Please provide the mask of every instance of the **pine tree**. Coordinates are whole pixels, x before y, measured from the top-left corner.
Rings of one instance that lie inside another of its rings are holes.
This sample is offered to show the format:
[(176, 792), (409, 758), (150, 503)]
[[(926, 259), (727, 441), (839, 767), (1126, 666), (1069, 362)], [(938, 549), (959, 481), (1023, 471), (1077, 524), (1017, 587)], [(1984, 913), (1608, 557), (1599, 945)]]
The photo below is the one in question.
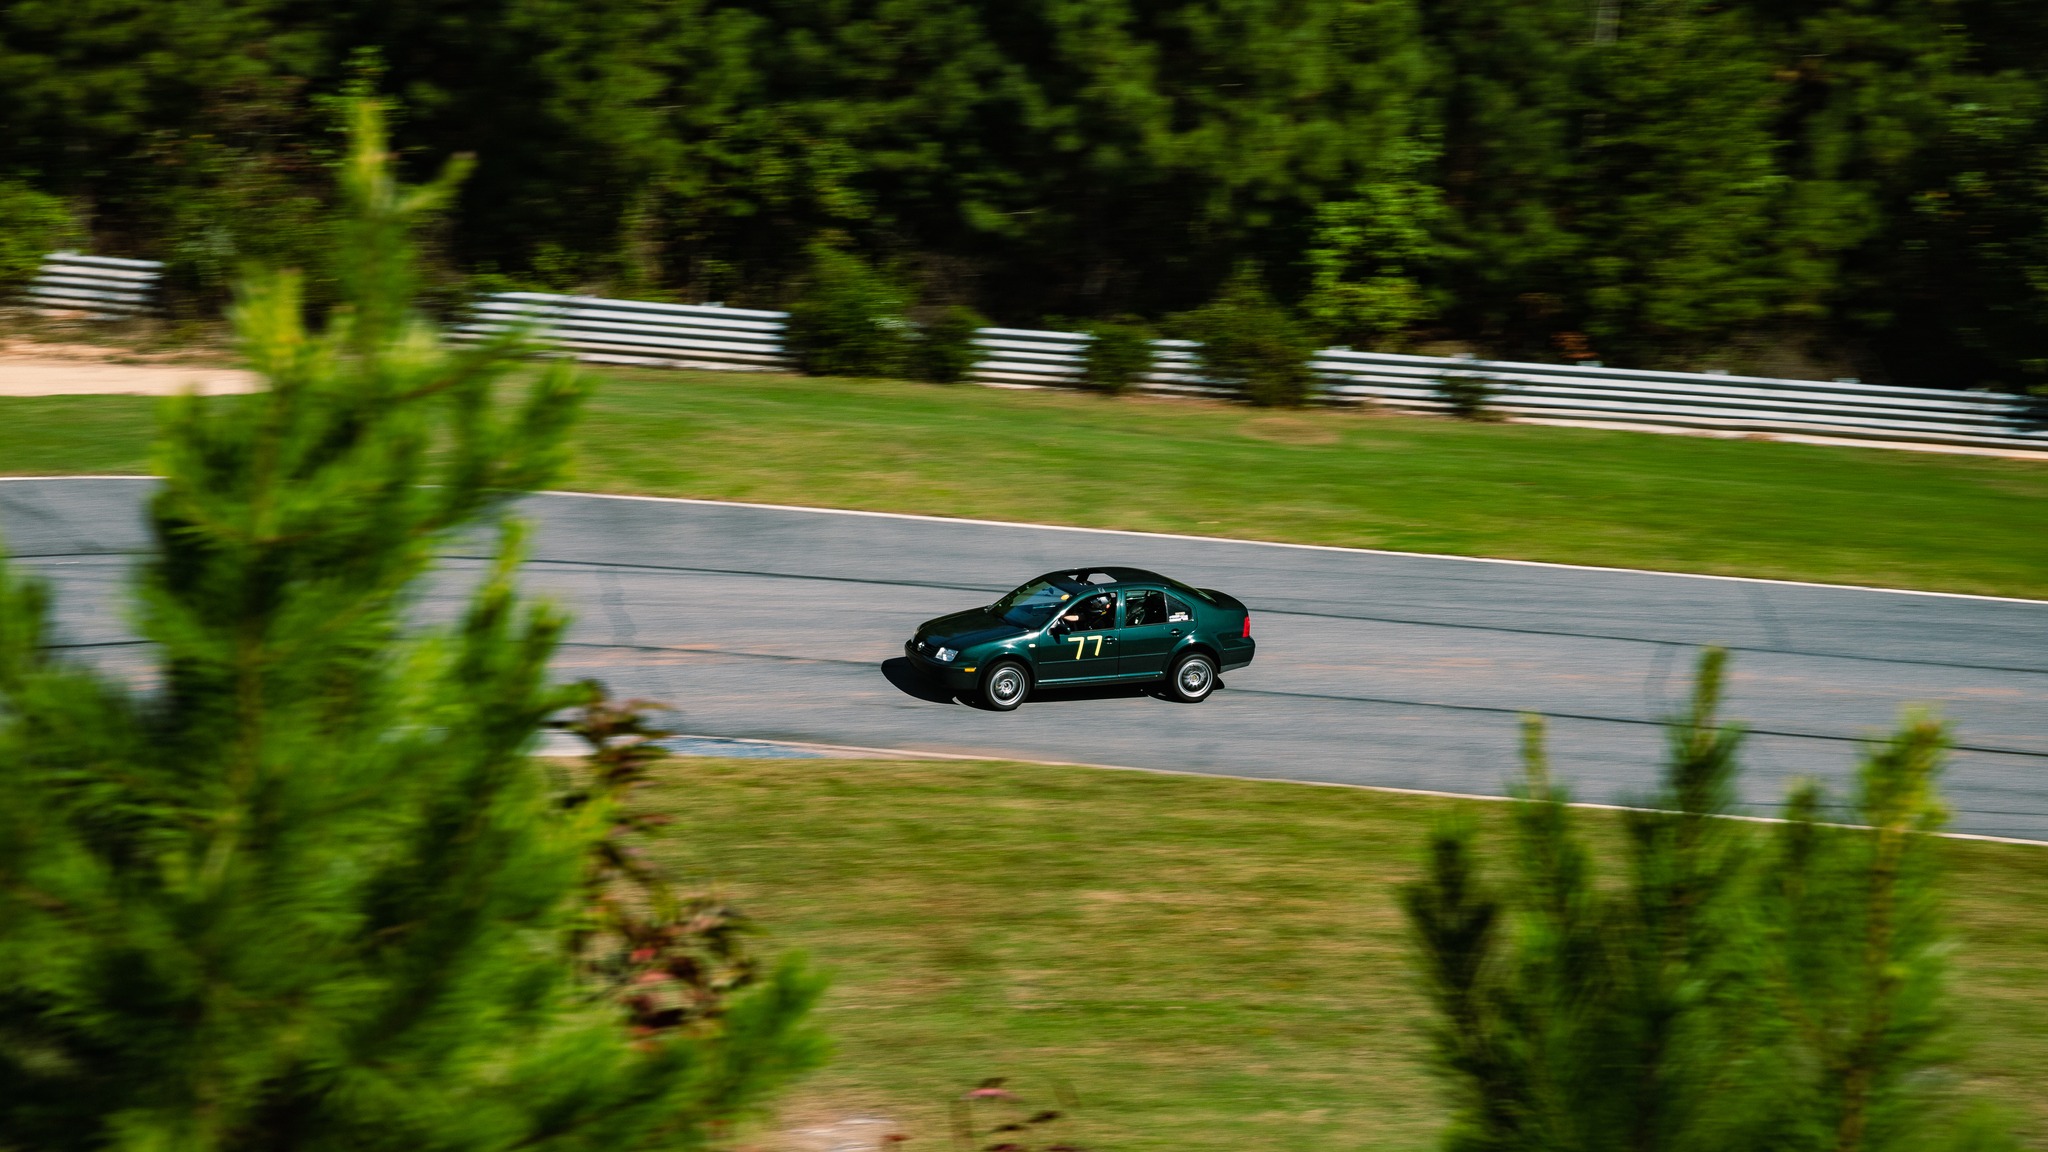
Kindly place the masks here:
[[(1598, 893), (1588, 851), (1574, 826), (1568, 795), (1550, 776), (1540, 719), (1526, 722), (1523, 781), (1515, 814), (1518, 888), (1511, 902), (1478, 893), (1470, 834), (1438, 836), (1432, 877), (1407, 896), (1438, 1002), (1461, 1006), (1439, 1038), (1439, 1052), (1465, 1106), (1452, 1148), (1677, 1148), (1715, 1146), (1706, 1133), (1730, 1123), (1729, 1045), (1745, 1035), (1740, 957), (1745, 953), (1743, 926), (1731, 907), (1741, 880), (1726, 814), (1740, 733), (1717, 720), (1724, 656), (1711, 650), (1703, 660), (1691, 710), (1671, 725), (1672, 756), (1656, 807), (1626, 814), (1628, 880), (1617, 893)], [(1474, 920), (1487, 904), (1516, 914), (1515, 931), (1448, 931), (1439, 926)]]
[(1590, 33), (1588, 7), (1582, 0), (1418, 0), (1436, 68), (1431, 72), (1443, 137), (1435, 178), (1447, 201), (1450, 237), (1465, 256), (1443, 276), (1452, 297), (1451, 318), (1463, 329), (1495, 342), (1532, 343), (1547, 351), (1551, 327), (1562, 322), (1567, 284), (1583, 241), (1570, 188), (1576, 164), (1576, 127), (1582, 108), (1580, 78)]
[(1441, 305), (1422, 287), (1424, 278), (1452, 256), (1442, 237), (1448, 222), (1439, 190), (1419, 178), (1419, 155), (1391, 178), (1362, 184), (1351, 199), (1326, 201), (1317, 208), (1315, 226), (1305, 255), (1311, 286), (1302, 308), (1324, 335), (1381, 348), (1397, 342), (1403, 331), (1433, 317)]
[(1749, 33), (1744, 13), (1700, 0), (1615, 0), (1612, 42), (1598, 45), (1585, 56), (1585, 111), (1572, 200), (1583, 247), (1585, 288), (1577, 298), (1595, 349), (1639, 362), (1660, 355), (1671, 357), (1774, 317), (1792, 289), (1774, 255), (1779, 224), (1774, 217), (1787, 191), (1771, 126), (1777, 109), (1771, 69)]
[[(1877, 234), (1888, 223), (1905, 223), (1911, 214), (1900, 210), (1911, 172), (1927, 147), (1941, 137), (1943, 102), (1976, 103), (1975, 94), (1955, 90), (1968, 79), (1958, 74), (1970, 52), (1965, 27), (1952, 6), (1905, 0), (1812, 3), (1808, 0), (1750, 0), (1755, 16), (1753, 35), (1774, 60), (1781, 112), (1776, 130), (1782, 141), (1780, 166), (1790, 181), (1775, 227), (1774, 258), (1789, 283), (1788, 313), (1812, 320), (1869, 306), (1870, 264), (1890, 262), (1900, 244)], [(1896, 277), (1894, 290), (1913, 292), (1914, 277)]]
[(1893, 739), (1865, 757), (1856, 809), (1867, 827), (1823, 826), (1815, 817), (1827, 802), (1810, 786), (1795, 794), (1769, 853), (1729, 814), (1742, 732), (1717, 718), (1724, 657), (1711, 649), (1703, 659), (1691, 710), (1670, 723), (1671, 759), (1654, 805), (1622, 814), (1627, 872), (1613, 887), (1599, 886), (1564, 791), (1550, 780), (1540, 721), (1529, 721), (1515, 825), (1514, 881), (1501, 893), (1484, 883), (1472, 830), (1454, 826), (1433, 837), (1427, 876), (1405, 896), (1438, 1018), (1434, 1046), (1456, 1106), (1445, 1147), (1463, 1152), (1554, 1149), (1713, 1152), (2009, 1147), (1994, 1119), (1963, 1123), (1925, 1073), (1938, 1066), (1944, 1009), (1934, 841), (1942, 815), (1932, 787), (1948, 737), (1940, 724), (1910, 716)]
[(1934, 786), (1950, 738), (1943, 725), (1925, 716), (1911, 716), (1889, 741), (1866, 752), (1853, 808), (1863, 829), (1822, 823), (1818, 815), (1831, 806), (1823, 789), (1808, 784), (1794, 793), (1760, 887), (1771, 930), (1767, 954), (1772, 989), (1789, 1024), (1788, 1037), (1799, 1056), (1789, 1065), (1805, 1073), (1791, 1083), (1810, 1145), (1842, 1152), (1985, 1138), (1981, 1127), (1966, 1126), (1953, 1135), (1936, 1127), (1951, 1121), (1919, 1073), (1942, 1056), (1939, 1044), (1947, 1016), (1943, 995), (1946, 970), (1938, 890), (1938, 843), (1930, 837), (1946, 820)]
[[(227, 405), (185, 398), (170, 405), (156, 458), (162, 481), (148, 511), (155, 542), (138, 579), (136, 618), (158, 662), (152, 681), (135, 687), (50, 656), (42, 585), (0, 571), (0, 1146), (53, 1149), (552, 1149), (692, 1146), (811, 1061), (816, 1047), (802, 1020), (816, 985), (788, 964), (693, 1027), (634, 1031), (630, 1006), (578, 973), (589, 862), (618, 823), (605, 800), (566, 806), (527, 752), (544, 717), (581, 697), (547, 685), (546, 664), (565, 620), (548, 606), (523, 606), (512, 585), (522, 536), (507, 504), (554, 474), (585, 387), (567, 366), (541, 368), (516, 404), (496, 395), (521, 368), (515, 340), (451, 351), (411, 311), (410, 229), (449, 197), (459, 170), (419, 189), (398, 185), (389, 172), (379, 108), (355, 105), (339, 280), (347, 303), (318, 334), (303, 328), (297, 277), (280, 273), (250, 278), (233, 313), (243, 352), (269, 390)], [(415, 590), (451, 533), (498, 530), (497, 554), (457, 624), (419, 640), (408, 626)]]
[(2015, 72), (1956, 80), (1941, 127), (1918, 158), (1917, 187), (1905, 200), (1910, 210), (1894, 220), (1882, 258), (1886, 279), (1902, 285), (1884, 316), (1886, 361), (1905, 381), (1947, 384), (1957, 379), (1974, 379), (2004, 390), (2048, 395), (2048, 86), (2038, 74)]

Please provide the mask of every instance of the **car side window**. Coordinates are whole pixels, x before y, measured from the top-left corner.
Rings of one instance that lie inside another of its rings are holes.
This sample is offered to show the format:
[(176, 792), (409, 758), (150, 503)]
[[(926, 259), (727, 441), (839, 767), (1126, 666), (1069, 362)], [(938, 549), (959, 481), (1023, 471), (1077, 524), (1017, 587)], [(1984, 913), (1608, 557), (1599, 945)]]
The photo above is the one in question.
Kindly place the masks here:
[(1170, 623), (1192, 622), (1192, 611), (1187, 605), (1175, 598), (1169, 596), (1164, 598), (1166, 607), (1166, 621)]
[(1061, 631), (1070, 632), (1106, 630), (1114, 627), (1116, 598), (1111, 592), (1087, 597), (1063, 614)]
[(1125, 627), (1138, 627), (1165, 623), (1167, 615), (1166, 598), (1162, 591), (1134, 591), (1126, 594)]

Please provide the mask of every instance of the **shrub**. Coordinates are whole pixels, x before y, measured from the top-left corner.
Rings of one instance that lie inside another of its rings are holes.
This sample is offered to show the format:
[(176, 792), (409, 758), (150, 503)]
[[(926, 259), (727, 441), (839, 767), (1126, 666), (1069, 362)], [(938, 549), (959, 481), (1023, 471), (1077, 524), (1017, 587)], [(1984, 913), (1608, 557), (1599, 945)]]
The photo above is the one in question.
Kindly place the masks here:
[(954, 306), (943, 310), (936, 318), (917, 329), (915, 357), (918, 378), (937, 383), (957, 383), (967, 378), (980, 358), (980, 350), (973, 342), (975, 333), (987, 325), (987, 319), (970, 307)]
[(1496, 389), (1491, 378), (1481, 373), (1462, 371), (1451, 371), (1439, 376), (1435, 384), (1435, 389), (1452, 414), (1458, 418), (1479, 421), (1495, 420), (1499, 417), (1489, 406)]
[(2020, 396), (2019, 403), (2022, 422), (2032, 429), (2039, 430), (2048, 430), (2048, 384), (2033, 386)]
[(1151, 370), (1154, 359), (1151, 330), (1135, 324), (1103, 323), (1088, 326), (1087, 331), (1091, 339), (1083, 354), (1082, 382), (1086, 387), (1113, 395), (1123, 393)]
[(1260, 282), (1255, 269), (1248, 266), (1236, 272), (1212, 304), (1177, 318), (1177, 325), (1202, 344), (1200, 355), (1205, 375), (1257, 406), (1298, 406), (1306, 400), (1312, 380), (1307, 361), (1313, 349), (1312, 340), (1287, 312), (1273, 301)]
[(802, 370), (812, 375), (887, 376), (902, 373), (914, 350), (914, 329), (904, 317), (908, 295), (886, 275), (856, 255), (820, 243), (811, 249), (811, 266), (789, 316), (787, 344)]
[(74, 223), (61, 200), (16, 181), (0, 180), (0, 289), (24, 283), (33, 278), (46, 254), (64, 248), (77, 238)]

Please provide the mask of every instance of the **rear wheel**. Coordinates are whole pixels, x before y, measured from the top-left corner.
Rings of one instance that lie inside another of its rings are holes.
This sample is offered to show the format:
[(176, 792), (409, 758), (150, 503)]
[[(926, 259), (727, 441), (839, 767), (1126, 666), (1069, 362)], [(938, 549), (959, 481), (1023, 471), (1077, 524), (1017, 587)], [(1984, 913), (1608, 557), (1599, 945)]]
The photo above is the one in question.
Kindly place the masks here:
[(1027, 697), (1030, 685), (1028, 675), (1020, 664), (1005, 662), (994, 666), (984, 674), (980, 694), (982, 703), (991, 710), (1008, 711), (1016, 709)]
[(1207, 656), (1196, 653), (1184, 657), (1175, 664), (1169, 679), (1168, 689), (1175, 699), (1189, 703), (1200, 702), (1213, 692), (1216, 681), (1215, 663)]

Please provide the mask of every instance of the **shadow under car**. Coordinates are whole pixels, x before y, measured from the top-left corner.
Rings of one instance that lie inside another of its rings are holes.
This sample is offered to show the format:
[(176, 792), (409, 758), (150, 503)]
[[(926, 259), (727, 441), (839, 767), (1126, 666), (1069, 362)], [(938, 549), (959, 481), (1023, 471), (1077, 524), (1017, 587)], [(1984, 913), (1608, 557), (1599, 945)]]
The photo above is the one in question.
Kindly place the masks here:
[[(1127, 698), (1146, 696), (1163, 700), (1172, 700), (1164, 680), (1160, 681), (1065, 685), (1056, 684), (1034, 685), (1027, 704)], [(959, 702), (944, 684), (923, 672), (907, 657), (894, 657), (883, 662), (879, 669), (890, 684), (906, 695), (928, 702), (949, 704)], [(1227, 686), (1219, 676), (1214, 689), (1220, 692)]]

